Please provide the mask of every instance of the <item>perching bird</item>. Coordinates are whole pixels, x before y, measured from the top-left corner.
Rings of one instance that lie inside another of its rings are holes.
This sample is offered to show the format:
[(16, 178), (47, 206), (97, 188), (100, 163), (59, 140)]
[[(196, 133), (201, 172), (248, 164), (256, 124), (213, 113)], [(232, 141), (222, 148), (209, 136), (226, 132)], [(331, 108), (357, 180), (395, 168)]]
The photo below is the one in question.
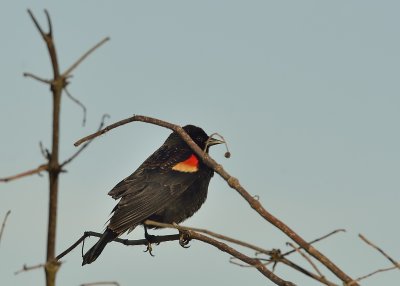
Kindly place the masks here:
[[(199, 209), (206, 199), (209, 183), (214, 171), (203, 163), (187, 144), (180, 137), (177, 133), (173, 132), (159, 149), (143, 162), (141, 166), (132, 174), (119, 183), (108, 193), (112, 198), (120, 200), (113, 210), (113, 214), (105, 231), (99, 240), (83, 257), (82, 265), (89, 264), (96, 260), (107, 244), (117, 237), (141, 224), (148, 219), (165, 223), (179, 223), (190, 217)], [(208, 151), (209, 147), (224, 142), (208, 136), (201, 128), (192, 125), (188, 125), (182, 128), (201, 149)]]

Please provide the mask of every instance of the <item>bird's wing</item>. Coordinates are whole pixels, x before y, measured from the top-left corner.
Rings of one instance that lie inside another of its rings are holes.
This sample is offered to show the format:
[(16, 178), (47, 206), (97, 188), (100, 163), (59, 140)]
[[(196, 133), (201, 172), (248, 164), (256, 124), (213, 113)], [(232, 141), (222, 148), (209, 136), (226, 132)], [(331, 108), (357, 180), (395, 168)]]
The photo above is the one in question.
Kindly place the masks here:
[(115, 199), (119, 199), (127, 193), (132, 194), (139, 193), (142, 189), (146, 187), (148, 183), (148, 172), (152, 173), (154, 171), (163, 173), (169, 171), (175, 164), (184, 160), (188, 158), (193, 152), (188, 148), (179, 148), (173, 147), (166, 145), (162, 145), (161, 147), (142, 163), (142, 164), (136, 171), (126, 178), (120, 182), (108, 193), (111, 197)]
[(131, 191), (130, 187), (127, 184), (127, 188), (120, 201), (114, 209), (114, 213), (108, 226), (112, 230), (120, 234), (139, 224), (152, 215), (163, 209), (166, 205), (182, 194), (193, 182), (196, 178), (197, 174), (184, 173), (171, 171), (167, 174), (154, 170), (146, 172), (147, 178), (142, 180), (141, 182), (133, 181), (131, 186), (134, 191)]
[(109, 223), (108, 227), (119, 233), (123, 233), (133, 226), (140, 224), (145, 219), (163, 209), (166, 205), (184, 192), (196, 178), (198, 174), (192, 173), (185, 173), (172, 170), (172, 167), (179, 163), (188, 159), (193, 153), (190, 148), (182, 148), (182, 146), (173, 146), (164, 144), (147, 159), (142, 164), (135, 172), (116, 185), (108, 194), (115, 199), (121, 199), (113, 211), (114, 213)]

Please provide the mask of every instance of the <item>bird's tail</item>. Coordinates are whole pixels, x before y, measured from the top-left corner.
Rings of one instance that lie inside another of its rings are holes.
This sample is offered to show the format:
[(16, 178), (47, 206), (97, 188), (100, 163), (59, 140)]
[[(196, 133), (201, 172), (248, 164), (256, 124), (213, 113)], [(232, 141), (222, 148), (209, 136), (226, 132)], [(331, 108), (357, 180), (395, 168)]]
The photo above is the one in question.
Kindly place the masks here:
[(82, 265), (89, 264), (95, 261), (101, 253), (107, 244), (116, 238), (118, 235), (117, 233), (108, 228), (107, 228), (96, 244), (91, 248), (87, 251), (87, 253), (83, 256), (83, 260)]

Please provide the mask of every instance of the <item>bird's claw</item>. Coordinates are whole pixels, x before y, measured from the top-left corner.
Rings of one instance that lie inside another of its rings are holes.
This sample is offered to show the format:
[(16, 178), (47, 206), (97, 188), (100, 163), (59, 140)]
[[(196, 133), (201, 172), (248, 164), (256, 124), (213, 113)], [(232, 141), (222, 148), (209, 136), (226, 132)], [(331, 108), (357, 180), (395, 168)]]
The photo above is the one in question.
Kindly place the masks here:
[(152, 249), (152, 244), (149, 242), (148, 242), (146, 250), (144, 250), (144, 252), (148, 252), (152, 257), (156, 256), (152, 253), (153, 247)]
[(180, 231), (179, 234), (180, 234), (179, 239), (179, 244), (184, 248), (189, 248), (190, 246), (188, 245), (191, 239), (187, 232), (183, 231)]

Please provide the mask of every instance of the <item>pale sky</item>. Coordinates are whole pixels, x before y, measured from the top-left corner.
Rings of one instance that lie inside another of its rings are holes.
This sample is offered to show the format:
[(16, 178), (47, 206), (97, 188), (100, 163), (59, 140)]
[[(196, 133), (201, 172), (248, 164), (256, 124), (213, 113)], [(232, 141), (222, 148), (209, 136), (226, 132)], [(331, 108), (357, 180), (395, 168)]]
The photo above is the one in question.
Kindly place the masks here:
[[(357, 236), (360, 232), (396, 259), (400, 259), (398, 216), (400, 197), (400, 132), (400, 70), (399, 1), (87, 1), (56, 2), (52, 1), (11, 1), (0, 4), (0, 30), (2, 51), (0, 55), (0, 123), (3, 137), (0, 152), (0, 178), (32, 168), (44, 163), (37, 143), (50, 147), (51, 96), (46, 85), (22, 77), (22, 72), (31, 72), (45, 78), (52, 77), (47, 51), (25, 9), (31, 8), (41, 24), (45, 26), (44, 7), (51, 13), (61, 69), (65, 69), (89, 48), (106, 36), (112, 40), (92, 55), (74, 73), (68, 90), (88, 108), (87, 126), (81, 127), (82, 110), (67, 98), (63, 98), (61, 128), (61, 160), (75, 152), (74, 141), (94, 131), (104, 113), (110, 114), (109, 124), (138, 113), (184, 125), (190, 123), (200, 126), (208, 133), (219, 132), (228, 140), (232, 157), (225, 160), (223, 147), (215, 147), (211, 153), (251, 194), (258, 195), (265, 208), (285, 222), (308, 241), (340, 227), (347, 231), (315, 245), (353, 278), (391, 265), (383, 256), (363, 243)], [(68, 173), (62, 175), (60, 181), (57, 253), (62, 252), (87, 230), (102, 231), (115, 202), (107, 193), (117, 183), (131, 173), (165, 140), (170, 131), (141, 123), (134, 123), (115, 130), (95, 140), (89, 148), (68, 167)], [(122, 285), (244, 285), (274, 285), (255, 270), (229, 264), (229, 256), (205, 244), (193, 241), (189, 249), (183, 249), (175, 241), (154, 246), (154, 258), (143, 252), (144, 248), (110, 244), (95, 263), (82, 268), (80, 247), (67, 255), (58, 276), (58, 285), (76, 285), (98, 281), (117, 281)], [(44, 285), (43, 269), (14, 275), (24, 264), (33, 265), (44, 262), (46, 242), (48, 185), (47, 177), (32, 176), (7, 184), (0, 184), (0, 220), (10, 208), (11, 212), (0, 245), (0, 280), (2, 285)], [(185, 225), (205, 228), (270, 249), (288, 250), (285, 244), (289, 239), (259, 216), (216, 174), (211, 182), (207, 202)], [(299, 285), (321, 285), (279, 264), (275, 273)], [(361, 285), (393, 285), (400, 280), (399, 271), (375, 275)], [(143, 238), (143, 230), (139, 228), (125, 238)], [(292, 259), (310, 268), (303, 260), (293, 254)], [(86, 249), (97, 240), (92, 238), (86, 241)], [(327, 277), (341, 284), (321, 266)]]

